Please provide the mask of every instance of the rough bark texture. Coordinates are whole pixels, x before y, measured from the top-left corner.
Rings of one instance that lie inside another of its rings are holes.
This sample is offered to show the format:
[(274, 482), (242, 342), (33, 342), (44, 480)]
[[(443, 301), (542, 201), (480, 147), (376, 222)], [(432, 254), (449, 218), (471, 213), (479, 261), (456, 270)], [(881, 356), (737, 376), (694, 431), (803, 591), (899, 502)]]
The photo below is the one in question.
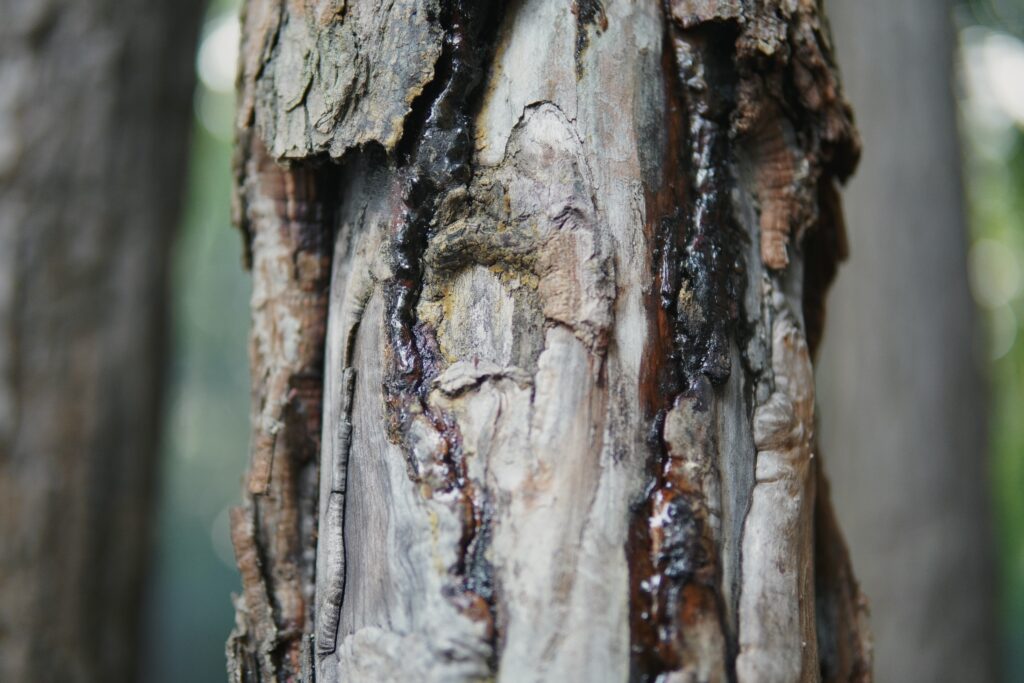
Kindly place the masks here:
[(126, 681), (133, 677), (138, 641), (140, 590), (148, 541), (165, 327), (167, 255), (182, 185), (192, 89), (194, 42), (202, 9), (199, 2), (7, 0), (0, 2), (0, 299), (0, 681)]
[(812, 1), (684, 2), (397, 0), (393, 3), (250, 0), (246, 10), (240, 118), (239, 215), (250, 244), (254, 274), (254, 448), (248, 502), (234, 516), (234, 537), (245, 584), (228, 658), (234, 680), (414, 680), (861, 681), (871, 675), (864, 607), (824, 491), (815, 454), (812, 352), (820, 336), (824, 294), (845, 246), (835, 183), (851, 173), (860, 145), (839, 88), (819, 7)]
[(831, 2), (844, 79), (859, 114), (866, 152), (863, 166), (846, 193), (853, 257), (835, 292), (820, 380), (824, 451), (837, 482), (836, 503), (873, 608), (872, 620), (877, 642), (877, 675), (883, 681), (940, 681), (995, 680), (994, 585), (989, 512), (986, 503), (986, 405), (975, 340), (977, 322), (967, 286), (964, 219), (951, 70), (955, 38), (950, 23), (950, 3), (931, 0)]

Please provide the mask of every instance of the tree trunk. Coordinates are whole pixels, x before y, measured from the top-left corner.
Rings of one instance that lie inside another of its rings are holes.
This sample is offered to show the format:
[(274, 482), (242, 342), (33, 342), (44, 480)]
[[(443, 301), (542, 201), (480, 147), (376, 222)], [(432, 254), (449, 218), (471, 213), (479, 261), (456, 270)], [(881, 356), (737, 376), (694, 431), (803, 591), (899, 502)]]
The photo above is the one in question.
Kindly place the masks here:
[(821, 331), (824, 295), (845, 245), (835, 183), (853, 171), (859, 147), (831, 60), (828, 33), (815, 2), (678, 1), (667, 3), (430, 0), (289, 2), (248, 0), (244, 21), (239, 129), (238, 218), (248, 240), (254, 277), (252, 350), (254, 434), (246, 504), (234, 512), (232, 534), (243, 579), (237, 626), (228, 646), (232, 680), (336, 680), (861, 681), (871, 677), (865, 610), (831, 511), (815, 449), (812, 355)]
[(863, 167), (847, 192), (853, 258), (835, 293), (820, 382), (824, 449), (833, 475), (846, 484), (835, 496), (839, 514), (849, 526), (850, 543), (867, 592), (872, 598), (878, 679), (888, 681), (940, 681), (995, 680), (994, 585), (989, 511), (986, 501), (986, 405), (976, 346), (977, 320), (967, 285), (964, 213), (951, 72), (955, 39), (950, 22), (951, 3), (928, 0), (833, 2), (834, 21), (845, 82), (859, 113), (867, 151)]
[(3, 0), (0, 27), (0, 681), (127, 681), (134, 673), (144, 559), (148, 544), (164, 334), (167, 253), (182, 185), (192, 86), (192, 56), (200, 9), (199, 2), (151, 2)]

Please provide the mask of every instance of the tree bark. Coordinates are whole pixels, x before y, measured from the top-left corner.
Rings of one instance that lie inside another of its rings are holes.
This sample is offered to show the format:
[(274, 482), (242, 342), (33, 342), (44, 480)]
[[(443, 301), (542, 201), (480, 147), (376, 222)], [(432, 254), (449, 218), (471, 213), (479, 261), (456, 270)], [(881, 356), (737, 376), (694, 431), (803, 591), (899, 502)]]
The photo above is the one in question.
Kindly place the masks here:
[(244, 586), (228, 651), (232, 680), (334, 680), (864, 681), (871, 677), (866, 612), (833, 518), (815, 450), (812, 355), (821, 331), (824, 295), (845, 245), (835, 183), (852, 172), (860, 147), (833, 68), (827, 29), (815, 2), (483, 2), (436, 0), (284, 2), (249, 0), (243, 30), (237, 205), (253, 266), (254, 435), (246, 504), (233, 514), (233, 537)]
[(824, 450), (833, 475), (846, 484), (836, 494), (836, 506), (848, 529), (860, 576), (873, 603), (872, 621), (878, 644), (876, 662), (880, 681), (995, 680), (995, 576), (986, 483), (986, 399), (976, 344), (978, 323), (966, 280), (966, 238), (955, 111), (951, 87), (954, 40), (950, 3), (927, 0), (835, 2), (832, 11), (845, 83), (859, 114), (867, 151), (861, 171), (846, 192), (853, 258), (836, 287), (820, 379)]
[(165, 327), (167, 254), (182, 185), (193, 76), (192, 57), (201, 6), (198, 2), (151, 2), (3, 0), (0, 27), (0, 681), (127, 681), (135, 675), (141, 585), (148, 543)]

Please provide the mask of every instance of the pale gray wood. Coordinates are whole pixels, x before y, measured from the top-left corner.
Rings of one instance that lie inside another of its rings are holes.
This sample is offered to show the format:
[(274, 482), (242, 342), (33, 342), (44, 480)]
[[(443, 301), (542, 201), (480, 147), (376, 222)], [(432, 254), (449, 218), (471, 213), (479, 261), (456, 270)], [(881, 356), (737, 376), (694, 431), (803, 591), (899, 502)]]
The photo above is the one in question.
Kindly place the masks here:
[[(241, 200), (248, 213), (257, 276), (285, 312), (269, 319), (261, 298), (253, 338), (270, 350), (279, 337), (304, 350), (325, 344), (316, 555), (278, 552), (295, 534), (254, 518), (253, 531), (240, 522), (240, 547), (265, 546), (263, 565), (241, 560), (244, 585), (230, 663), (233, 676), (286, 677), (312, 629), (309, 619), (253, 616), (271, 590), (309, 596), (320, 611), (312, 654), (318, 681), (597, 680), (726, 681), (869, 680), (869, 653), (856, 586), (848, 574), (815, 575), (818, 538), (843, 547), (832, 528), (819, 532), (814, 430), (814, 393), (804, 312), (804, 235), (813, 230), (835, 237), (842, 229), (819, 198), (851, 170), (857, 142), (831, 66), (827, 34), (812, 2), (513, 2), (286, 3), (251, 0), (243, 43)], [(291, 276), (303, 239), (335, 238), (326, 330), (290, 305), (312, 285)], [(294, 216), (309, 210), (308, 193), (254, 193), (260, 173), (280, 173), (282, 188), (329, 177), (318, 232), (303, 234)], [(281, 509), (273, 494), (279, 452), (258, 448), (254, 468), (265, 487), (250, 491), (253, 511)], [(363, 65), (365, 91), (332, 70), (341, 63)], [(849, 598), (834, 616), (816, 614), (817, 595)], [(277, 406), (288, 394), (270, 387), (264, 406)], [(828, 271), (837, 253), (807, 255)], [(261, 147), (285, 165), (260, 166)], [(295, 372), (286, 354), (270, 364)], [(475, 30), (484, 13), (494, 24)]]

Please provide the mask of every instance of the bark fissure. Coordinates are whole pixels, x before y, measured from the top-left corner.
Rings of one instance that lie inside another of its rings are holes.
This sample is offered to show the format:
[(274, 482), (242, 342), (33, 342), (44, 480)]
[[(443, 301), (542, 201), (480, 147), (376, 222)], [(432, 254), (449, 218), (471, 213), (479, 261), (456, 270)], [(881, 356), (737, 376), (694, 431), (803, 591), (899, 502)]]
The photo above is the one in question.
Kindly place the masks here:
[[(454, 580), (449, 596), (465, 614), (491, 624), (489, 630), (493, 637), (493, 575), (485, 554), (489, 540), (489, 519), (487, 499), (476, 492), (468, 474), (458, 423), (447, 413), (430, 404), (426, 395), (439, 370), (439, 352), (433, 328), (418, 321), (416, 311), (423, 285), (423, 258), (432, 233), (438, 230), (436, 215), (444, 198), (467, 187), (472, 179), (472, 116), (478, 100), (476, 96), (494, 48), (494, 33), (504, 5), (470, 0), (444, 0), (441, 21), (445, 37), (434, 85), (428, 86), (412, 113), (413, 125), (406, 129), (408, 167), (399, 172), (401, 186), (401, 207), (393, 225), (391, 247), (393, 279), (384, 284), (391, 370), (386, 385), (394, 435), (405, 446), (412, 480), (429, 484), (431, 495), (453, 496), (461, 508), (462, 532), (455, 565), (449, 568)], [(425, 438), (423, 434), (409, 433), (419, 425), (435, 430), (440, 440), (440, 450), (426, 463), (417, 460), (415, 442)], [(488, 658), (491, 666), (496, 666), (496, 654)], [(421, 470), (425, 466), (437, 471), (429, 473)]]
[(581, 77), (584, 66), (584, 54), (591, 40), (590, 34), (591, 30), (600, 32), (608, 28), (608, 20), (604, 8), (603, 0), (573, 0), (572, 11), (576, 18), (575, 60), (577, 75)]
[[(398, 0), (384, 7), (319, 0), (270, 11), (275, 0), (249, 0), (265, 19), (243, 66), (243, 109), (274, 158), (293, 158), (289, 173), (311, 168), (320, 154), (345, 162), (333, 177), (332, 270), (326, 340), (322, 317), (296, 337), (326, 353), (319, 495), (302, 495), (320, 509), (316, 556), (302, 560), (305, 618), (294, 641), (281, 620), (280, 555), (268, 551), (259, 531), (273, 516), (255, 515), (252, 612), (267, 598), (275, 614), (272, 652), (297, 652), (289, 661), (309, 668), (310, 589), (316, 593), (315, 671), (322, 680), (400, 678), (415, 680), (596, 680), (683, 681), (816, 680), (820, 671), (867, 671), (861, 624), (848, 623), (862, 608), (844, 553), (816, 498), (810, 355), (820, 336), (823, 297), (843, 246), (833, 182), (848, 174), (857, 146), (814, 2), (686, 1), (628, 3), (520, 1), (511, 6), (461, 0)], [(273, 495), (280, 454), (271, 448), (254, 496)], [(254, 264), (269, 258), (253, 222)], [(831, 539), (819, 574), (812, 559), (826, 541)], [(391, 33), (417, 43), (395, 47)], [(363, 72), (345, 72), (346, 58)]]
[(741, 253), (745, 236), (737, 229), (730, 200), (734, 183), (728, 125), (734, 104), (735, 75), (731, 63), (736, 30), (730, 24), (713, 24), (684, 30), (666, 29), (666, 78), (668, 95), (682, 113), (666, 124), (676, 127), (678, 166), (662, 182), (671, 187), (680, 176), (691, 178), (691, 184), (669, 208), (669, 215), (653, 218), (658, 228), (654, 242), (658, 301), (671, 343), (651, 354), (667, 354), (660, 383), (662, 403), (652, 423), (653, 476), (643, 506), (637, 511), (630, 543), (633, 579), (640, 592), (632, 606), (633, 678), (650, 681), (671, 672), (724, 681), (731, 667), (730, 642), (722, 593), (719, 555), (721, 512), (714, 430), (715, 388), (729, 378), (736, 325), (739, 321), (745, 278)]
[[(706, 411), (717, 402), (712, 388), (729, 378), (732, 344), (743, 350), (744, 370), (752, 374), (743, 380), (760, 405), (782, 377), (764, 362), (764, 346), (777, 349), (789, 336), (768, 339), (779, 303), (769, 297), (767, 312), (743, 311), (745, 285), (786, 297), (792, 285), (771, 273), (788, 267), (787, 245), (791, 234), (801, 237), (808, 228), (817, 228), (808, 256), (802, 309), (809, 313), (811, 350), (820, 340), (824, 293), (845, 250), (832, 178), (845, 179), (856, 159), (857, 142), (844, 103), (836, 95), (833, 70), (810, 3), (794, 11), (757, 10), (735, 2), (669, 2), (672, 45), (688, 119), (685, 139), (695, 199), (683, 203), (686, 231), (680, 230), (681, 215), (666, 211), (659, 220), (655, 278), (667, 319), (659, 328), (674, 327), (676, 348), (660, 347), (669, 359), (660, 372), (662, 389), (688, 382), (689, 390), (672, 392), (654, 417), (651, 442), (656, 472), (637, 516), (629, 547), (634, 564), (634, 615), (633, 626), (634, 676), (645, 680), (697, 663), (717, 665), (717, 670), (700, 672), (701, 679), (748, 678), (772, 671), (765, 660), (749, 665), (752, 650), (763, 645), (776, 665), (784, 642), (751, 640), (752, 617), (769, 623), (778, 616), (751, 613), (751, 600), (758, 600), (758, 541), (748, 540), (727, 550), (716, 532), (722, 511), (715, 463), (722, 458), (713, 439), (693, 449), (694, 425), (713, 424), (713, 416), (690, 418), (689, 438), (674, 437), (678, 451), (693, 450), (690, 458), (673, 457), (665, 424), (674, 411)], [(792, 554), (807, 558), (811, 545), (806, 535), (814, 496), (810, 470), (794, 470), (790, 475), (764, 472), (769, 453), (758, 453), (758, 473), (749, 494), (756, 504), (770, 485), (797, 486), (798, 515), (788, 522), (760, 504), (743, 510), (743, 538), (796, 534), (801, 539)], [(676, 541), (690, 568), (703, 566), (710, 597), (702, 615), (715, 620), (727, 643), (701, 638), (677, 594), (665, 589), (684, 586), (661, 548), (668, 538)], [(750, 178), (759, 217), (760, 259), (769, 270), (746, 273), (742, 257), (744, 234), (737, 230), (730, 194), (735, 172)], [(780, 625), (778, 633), (803, 633), (796, 652), (805, 676), (814, 677), (815, 650), (806, 607), (799, 607), (800, 625)], [(728, 613), (716, 586), (722, 581), (718, 552), (736, 556), (745, 571)], [(800, 577), (790, 600), (807, 604), (809, 566), (797, 566)], [(687, 627), (706, 650), (698, 656), (685, 656)], [(810, 441), (802, 441), (801, 467), (810, 467)], [(761, 448), (765, 438), (754, 415), (754, 442)], [(804, 412), (800, 429), (809, 432), (813, 420)], [(675, 246), (680, 231), (687, 235), (684, 248)], [(753, 171), (732, 171), (736, 163)], [(737, 655), (741, 671), (731, 668)], [(793, 112), (795, 124), (782, 112)]]

